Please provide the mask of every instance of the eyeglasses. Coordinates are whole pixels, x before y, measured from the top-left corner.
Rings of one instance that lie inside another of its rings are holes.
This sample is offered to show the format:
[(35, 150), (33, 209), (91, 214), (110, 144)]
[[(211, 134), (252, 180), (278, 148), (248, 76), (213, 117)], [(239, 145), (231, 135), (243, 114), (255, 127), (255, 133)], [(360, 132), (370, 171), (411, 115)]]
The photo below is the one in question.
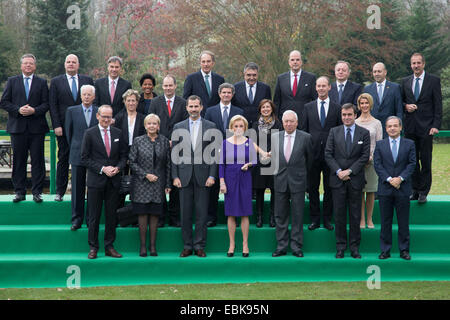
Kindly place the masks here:
[(105, 116), (101, 115), (99, 116), (103, 119), (111, 119), (114, 117), (110, 116)]

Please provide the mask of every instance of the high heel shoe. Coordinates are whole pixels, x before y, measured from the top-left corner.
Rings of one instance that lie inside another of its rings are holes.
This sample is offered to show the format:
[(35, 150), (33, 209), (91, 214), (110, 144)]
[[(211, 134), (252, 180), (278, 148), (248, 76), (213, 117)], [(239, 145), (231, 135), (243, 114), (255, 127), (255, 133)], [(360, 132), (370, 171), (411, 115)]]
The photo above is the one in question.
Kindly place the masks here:
[(139, 256), (140, 255), (142, 257), (147, 257), (147, 252), (146, 248), (141, 248)]
[(242, 256), (245, 258), (249, 257), (249, 253), (242, 253)]
[(227, 257), (233, 257), (234, 256), (234, 252), (227, 252)]

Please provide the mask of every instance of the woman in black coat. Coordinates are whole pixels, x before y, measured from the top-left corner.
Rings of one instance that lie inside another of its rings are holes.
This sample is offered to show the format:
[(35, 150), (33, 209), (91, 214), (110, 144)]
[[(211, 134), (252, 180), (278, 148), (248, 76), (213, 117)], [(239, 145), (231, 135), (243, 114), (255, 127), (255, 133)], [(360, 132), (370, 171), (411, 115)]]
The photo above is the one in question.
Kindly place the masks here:
[[(257, 121), (254, 122), (252, 126), (255, 131), (256, 129), (258, 140), (257, 145), (263, 149), (266, 144), (268, 153), (271, 149), (271, 138), (272, 130), (278, 129), (279, 130), (283, 130), (281, 122), (277, 119), (275, 107), (274, 103), (268, 99), (263, 99), (260, 103), (258, 109), (258, 116)], [(270, 226), (275, 228), (274, 209), (274, 202), (273, 175), (261, 175), (261, 167), (270, 167), (270, 162), (266, 164), (261, 164), (258, 157), (258, 164), (254, 167), (252, 172), (253, 176), (253, 187), (256, 192), (256, 205), (257, 221), (256, 225), (258, 228), (262, 227), (263, 223), (264, 197), (266, 188), (269, 188), (271, 192), (270, 203)]]
[(140, 80), (140, 85), (142, 89), (142, 93), (138, 99), (139, 105), (138, 103), (137, 111), (145, 116), (149, 113), (149, 109), (151, 102), (152, 99), (158, 96), (154, 91), (153, 91), (156, 85), (156, 80), (154, 76), (152, 74), (146, 73), (147, 74), (143, 74)]

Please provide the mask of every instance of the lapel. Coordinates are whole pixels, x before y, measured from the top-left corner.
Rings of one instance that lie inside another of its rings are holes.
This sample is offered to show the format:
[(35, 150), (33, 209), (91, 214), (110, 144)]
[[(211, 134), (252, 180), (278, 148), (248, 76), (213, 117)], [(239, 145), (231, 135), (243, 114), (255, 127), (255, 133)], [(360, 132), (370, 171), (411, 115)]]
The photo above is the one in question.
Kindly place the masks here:
[[(109, 158), (107, 154), (105, 145), (102, 138), (102, 135), (98, 126), (97, 126), (95, 131), (94, 129), (95, 137), (96, 141), (97, 139), (97, 144), (98, 144), (100, 149), (103, 154), (103, 155), (105, 158)], [(111, 139), (112, 141), (112, 136)], [(111, 142), (110, 143), (111, 145)], [(103, 147), (100, 147), (101, 146)]]
[[(201, 71), (198, 71), (198, 75), (199, 83), (200, 83), (202, 88), (208, 97), (208, 102), (209, 100), (208, 92), (206, 87), (205, 80)], [(210, 72), (211, 82), (211, 93), (213, 92), (212, 89), (213, 91), (212, 85), (213, 87), (212, 72)], [(206, 103), (204, 102), (203, 102), (204, 104)]]
[[(418, 100), (420, 100), (422, 97), (423, 93), (428, 91), (428, 87), (431, 85), (430, 80), (428, 73), (425, 73), (424, 79), (423, 81), (421, 90), (419, 96)], [(412, 86), (409, 87), (412, 88)], [(413, 76), (414, 78), (414, 75)]]
[[(117, 92), (120, 92), (120, 89), (122, 82), (120, 77), (118, 77), (117, 80), (117, 84), (115, 90), (114, 98), (113, 99), (112, 104), (117, 104), (115, 103), (119, 102), (117, 101), (123, 97), (119, 97), (119, 93)], [(108, 91), (109, 93), (109, 88)]]
[(357, 145), (360, 140), (360, 136), (361, 132), (359, 129), (359, 126), (355, 124), (355, 129), (352, 143), (350, 155), (348, 156), (351, 156), (353, 152), (355, 145)]
[(285, 131), (283, 130), (284, 131), (280, 131), (279, 136), (279, 155), (280, 153), (279, 161), (283, 163), (287, 163), (284, 153), (284, 141)]
[(386, 81), (384, 90), (383, 92), (383, 96), (382, 101), (380, 105), (381, 106), (384, 102), (387, 96), (390, 92), (390, 87), (391, 83), (388, 81)]
[[(31, 100), (32, 94), (37, 90), (36, 87), (38, 86), (38, 82), (39, 78), (35, 75), (33, 75), (33, 80), (32, 78), (31, 84), (29, 88), (29, 94), (27, 102)], [(25, 94), (25, 90), (23, 78), (22, 76), (22, 86), (24, 91), (23, 91)], [(26, 98), (26, 95), (25, 96)]]
[[(337, 133), (338, 137), (336, 137), (336, 141), (342, 153), (342, 155), (347, 155), (345, 140), (346, 134), (345, 125), (341, 125)], [(355, 131), (354, 140), (356, 137), (356, 128)], [(353, 146), (352, 147), (353, 149)]]
[[(412, 89), (412, 85), (414, 77), (414, 75), (410, 76), (406, 81), (406, 89), (405, 89), (408, 94), (410, 94), (414, 99), (414, 94)], [(425, 84), (425, 81), (424, 82)]]
[(97, 120), (96, 116), (98, 109), (97, 107), (93, 105), (92, 108), (92, 112), (90, 124), (89, 128), (90, 127), (91, 127), (98, 124), (98, 120)]
[[(60, 77), (62, 77), (62, 84), (65, 91), (67, 95), (71, 97), (74, 102), (75, 105), (76, 101), (76, 100), (73, 99), (72, 91), (70, 86), (66, 74), (64, 74)], [(80, 82), (80, 80), (78, 76), (78, 81), (79, 85), (78, 88), (77, 97), (79, 94), (79, 87), (81, 87)]]
[[(170, 115), (169, 117), (168, 107), (166, 101), (165, 95), (164, 94), (160, 96), (162, 107), (166, 116), (167, 116), (167, 119), (170, 119), (171, 117)], [(174, 107), (172, 104), (172, 114), (171, 112), (172, 116), (174, 111)], [(173, 103), (174, 105), (175, 103), (175, 99)]]
[[(80, 119), (82, 125), (82, 129), (84, 130), (88, 128), (87, 124), (86, 123), (84, 112), (84, 108), (81, 103), (77, 111), (79, 114), (78, 118)], [(91, 117), (91, 124), (92, 122), (92, 117), (94, 117), (94, 115), (92, 112)]]

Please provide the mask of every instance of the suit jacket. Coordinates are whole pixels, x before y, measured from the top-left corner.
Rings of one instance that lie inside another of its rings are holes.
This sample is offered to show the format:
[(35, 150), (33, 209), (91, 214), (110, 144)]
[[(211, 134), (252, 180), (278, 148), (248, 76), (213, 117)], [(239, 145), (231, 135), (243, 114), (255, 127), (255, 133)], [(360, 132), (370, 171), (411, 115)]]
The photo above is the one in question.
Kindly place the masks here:
[[(217, 178), (218, 170), (217, 161), (215, 161), (211, 164), (207, 164), (203, 155), (204, 150), (208, 147), (210, 143), (209, 139), (205, 137), (210, 129), (217, 129), (213, 122), (201, 118), (201, 132), (199, 128), (199, 131), (196, 143), (195, 152), (192, 149), (191, 145), (189, 119), (187, 119), (179, 123), (174, 126), (174, 131), (172, 135), (172, 179), (179, 178), (183, 187), (186, 187), (190, 182), (194, 172), (195, 172), (196, 181), (199, 186), (204, 186), (208, 177), (212, 177)], [(220, 148), (222, 140), (218, 141), (214, 141)], [(179, 133), (184, 132), (185, 135), (180, 139)], [(177, 145), (182, 143), (181, 148)], [(195, 163), (201, 159), (200, 163)]]
[(310, 170), (313, 159), (312, 158), (312, 143), (310, 134), (297, 129), (294, 144), (289, 161), (287, 163), (284, 153), (285, 130), (276, 133), (279, 143), (278, 147), (272, 146), (272, 159), (278, 160), (279, 166), (274, 175), (274, 188), (276, 192), (287, 192), (288, 188), (291, 193), (305, 192), (307, 185), (307, 172)]
[(108, 180), (110, 178), (115, 188), (120, 188), (121, 177), (120, 173), (111, 178), (101, 172), (102, 167), (107, 166), (112, 166), (117, 167), (121, 170), (125, 167), (127, 159), (127, 149), (126, 144), (121, 137), (121, 130), (112, 126), (110, 128), (110, 132), (111, 138), (110, 142), (111, 146), (110, 152), (110, 156), (108, 157), (101, 133), (98, 125), (85, 130), (82, 144), (81, 155), (81, 164), (87, 168), (87, 188), (104, 188)]
[(344, 170), (351, 169), (350, 182), (354, 189), (363, 189), (366, 184), (364, 167), (368, 161), (370, 156), (370, 134), (368, 130), (355, 124), (355, 130), (350, 155), (347, 154), (346, 150), (344, 125), (332, 128), (329, 133), (325, 150), (325, 160), (330, 168), (330, 188), (342, 188), (343, 182), (335, 173), (340, 169)]
[(162, 95), (152, 99), (148, 114), (153, 113), (159, 116), (160, 120), (160, 133), (167, 138), (170, 139), (173, 129), (174, 125), (179, 122), (183, 121), (189, 117), (189, 115), (186, 109), (186, 100), (181, 97), (176, 96), (172, 106), (171, 116), (169, 117), (165, 96)]
[(399, 84), (390, 81), (386, 81), (381, 104), (378, 97), (377, 86), (376, 82), (366, 86), (363, 91), (365, 93), (369, 93), (373, 98), (374, 104), (372, 109), (371, 114), (382, 123), (383, 129), (383, 134), (386, 138), (385, 125), (386, 119), (390, 116), (396, 116), (402, 119), (403, 115), (403, 106), (401, 94), (401, 90)]
[[(115, 117), (115, 122), (113, 126), (120, 129), (122, 134), (122, 138), (124, 142), (127, 146), (127, 150), (129, 151), (129, 134), (128, 119), (128, 115), (126, 109), (121, 110)], [(133, 142), (136, 137), (146, 134), (146, 130), (144, 126), (144, 122), (145, 116), (137, 111), (136, 115), (135, 124), (133, 134)]]
[(49, 92), (49, 98), (50, 112), (52, 124), (53, 128), (63, 127), (65, 123), (65, 118), (66, 112), (68, 107), (82, 104), (80, 90), (83, 85), (94, 85), (94, 82), (92, 78), (87, 76), (77, 74), (78, 82), (78, 92), (76, 101), (73, 98), (71, 88), (68, 80), (66, 74), (62, 74), (52, 79), (51, 82)]
[(220, 102), (220, 98), (218, 94), (218, 89), (221, 84), (225, 82), (225, 78), (211, 71), (211, 80), (212, 84), (211, 91), (211, 97), (208, 95), (204, 79), (201, 71), (199, 71), (188, 75), (185, 81), (184, 85), (183, 94), (183, 98), (187, 100), (190, 95), (196, 95), (200, 97), (202, 101), (203, 108), (202, 113), (203, 117), (208, 107), (216, 105)]
[[(164, 191), (165, 188), (171, 188), (171, 177), (170, 146), (168, 138), (159, 134), (154, 143), (150, 139), (146, 134), (136, 138), (130, 150), (129, 157), (129, 161), (132, 172), (131, 196), (134, 202), (141, 203), (150, 203), (148, 202), (162, 203), (165, 194)], [(150, 173), (158, 176), (157, 182), (150, 182), (145, 176)]]
[(393, 195), (396, 190), (387, 180), (388, 177), (396, 177), (401, 176), (404, 180), (400, 185), (398, 192), (404, 196), (409, 196), (412, 192), (411, 176), (414, 171), (416, 163), (415, 145), (413, 141), (405, 138), (400, 138), (399, 148), (396, 162), (393, 158), (389, 138), (385, 138), (385, 139), (377, 141), (373, 157), (375, 170), (378, 176), (378, 195), (386, 196), (389, 195)]
[(442, 118), (442, 96), (440, 78), (425, 71), (425, 75), (418, 101), (416, 101), (412, 90), (414, 75), (407, 77), (402, 80), (402, 96), (404, 104), (416, 104), (418, 108), (415, 112), (410, 113), (405, 110), (404, 115), (404, 129), (406, 134), (416, 134), (419, 136), (424, 136), (428, 135), (431, 128), (436, 128), (440, 130)]
[[(146, 105), (144, 97), (144, 93), (141, 93), (137, 109), (137, 112), (141, 113), (145, 115), (149, 114), (150, 104), (147, 108)], [(153, 99), (150, 100), (150, 102), (155, 99), (158, 95), (153, 91)]]
[(339, 100), (338, 88), (336, 82), (331, 83), (331, 89), (329, 93), (330, 100), (337, 104), (341, 106), (346, 103), (351, 103), (356, 106), (357, 104), (357, 100), (362, 91), (363, 87), (360, 84), (352, 82), (348, 80), (346, 84), (343, 89), (342, 97), (342, 101), (340, 103)]
[(330, 99), (328, 111), (325, 122), (325, 126), (322, 128), (317, 107), (317, 100), (307, 103), (304, 110), (304, 115), (301, 121), (300, 129), (310, 134), (312, 138), (312, 144), (314, 156), (314, 160), (324, 160), (324, 152), (330, 130), (334, 127), (342, 125), (341, 116), (341, 108), (339, 104), (333, 102), (330, 97)]
[[(8, 112), (7, 131), (8, 133), (17, 134), (27, 132), (33, 134), (44, 134), (50, 131), (45, 115), (49, 109), (48, 98), (48, 88), (46, 80), (34, 75), (32, 80), (28, 99), (26, 98), (24, 82), (22, 74), (8, 78), (0, 103), (1, 108)], [(19, 113), (19, 109), (26, 104), (28, 104), (35, 109), (35, 113), (30, 116), (24, 116)]]
[(249, 123), (249, 127), (252, 127), (253, 122), (257, 121), (258, 115), (258, 109), (260, 101), (264, 99), (271, 99), (271, 87), (263, 82), (258, 81), (256, 84), (256, 91), (254, 95), (253, 103), (250, 103), (247, 93), (246, 85), (246, 81), (241, 81), (234, 84), (235, 89), (235, 93), (231, 102), (234, 105), (241, 108), (244, 112), (244, 116)]
[(87, 125), (84, 114), (83, 106), (81, 105), (72, 106), (68, 108), (65, 117), (64, 130), (65, 128), (65, 135), (69, 145), (70, 150), (69, 157), (69, 164), (80, 166), (81, 164), (81, 149), (83, 140), (84, 132), (89, 128), (98, 125), (98, 121), (96, 117), (97, 110), (98, 110), (97, 106), (92, 106), (91, 118), (89, 126)]
[(127, 90), (132, 88), (131, 83), (119, 77), (118, 80), (114, 97), (113, 102), (111, 99), (109, 89), (109, 78), (105, 77), (95, 81), (96, 95), (94, 104), (98, 106), (106, 105), (110, 105), (113, 109), (113, 116), (114, 116), (123, 109), (125, 109), (125, 105), (124, 105), (122, 96)]
[(283, 112), (287, 110), (294, 110), (300, 119), (302, 118), (303, 110), (305, 104), (316, 99), (317, 99), (317, 93), (315, 88), (316, 78), (314, 74), (302, 70), (300, 78), (298, 81), (298, 87), (295, 98), (292, 94), (290, 82), (290, 72), (284, 73), (278, 76), (273, 100), (278, 109), (278, 118), (282, 119)]
[[(211, 121), (215, 123), (217, 129), (218, 129), (222, 132), (223, 138), (224, 139), (226, 139), (226, 132), (224, 129), (224, 125), (221, 111), (220, 104), (218, 104), (207, 109), (206, 113), (205, 114), (205, 120), (207, 120)], [(227, 130), (229, 127), (230, 120), (233, 116), (238, 115), (243, 115), (244, 111), (240, 108), (233, 105), (231, 105), (229, 112), (228, 120), (226, 126)]]

